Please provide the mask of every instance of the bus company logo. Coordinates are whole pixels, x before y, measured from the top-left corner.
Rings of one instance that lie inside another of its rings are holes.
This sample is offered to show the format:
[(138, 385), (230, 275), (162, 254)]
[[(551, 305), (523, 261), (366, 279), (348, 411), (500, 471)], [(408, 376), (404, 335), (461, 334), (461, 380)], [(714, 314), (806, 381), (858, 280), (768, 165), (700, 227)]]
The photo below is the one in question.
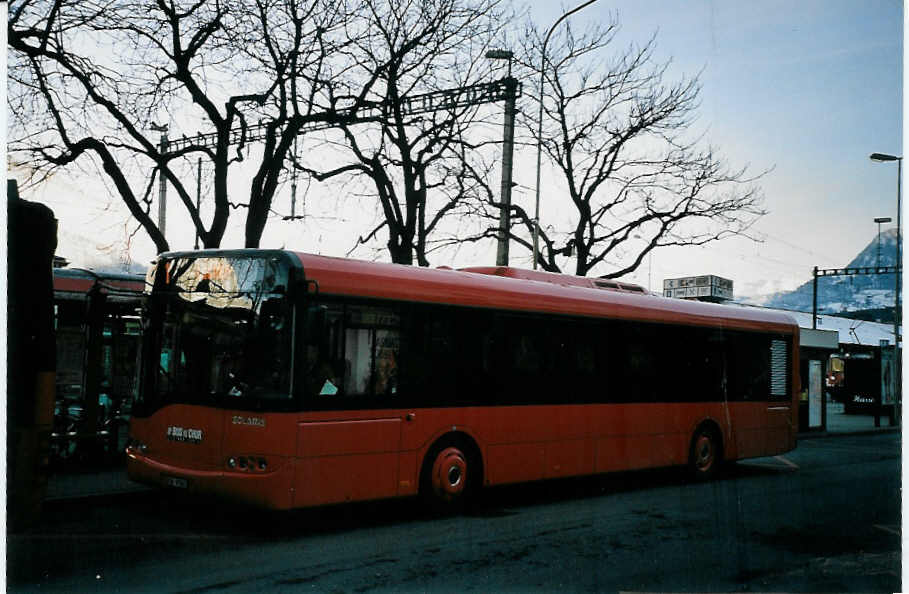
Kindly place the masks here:
[(266, 425), (265, 419), (260, 417), (247, 417), (238, 415), (232, 416), (232, 423), (235, 425), (242, 425), (258, 427), (264, 428)]
[(184, 428), (177, 426), (168, 426), (166, 434), (169, 441), (198, 444), (202, 442), (203, 436), (202, 429)]

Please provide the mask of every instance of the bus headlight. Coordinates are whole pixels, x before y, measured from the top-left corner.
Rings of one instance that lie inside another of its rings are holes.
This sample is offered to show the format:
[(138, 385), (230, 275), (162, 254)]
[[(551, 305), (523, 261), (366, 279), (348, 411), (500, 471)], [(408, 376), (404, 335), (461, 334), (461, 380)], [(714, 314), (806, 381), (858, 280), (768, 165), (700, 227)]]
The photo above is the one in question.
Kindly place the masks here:
[(268, 470), (268, 464), (266, 458), (253, 455), (237, 455), (228, 457), (226, 464), (229, 470), (239, 470), (249, 472), (264, 472)]
[(127, 441), (125, 450), (127, 455), (132, 453), (137, 452), (141, 454), (145, 454), (148, 450), (148, 446), (139, 440), (130, 437)]

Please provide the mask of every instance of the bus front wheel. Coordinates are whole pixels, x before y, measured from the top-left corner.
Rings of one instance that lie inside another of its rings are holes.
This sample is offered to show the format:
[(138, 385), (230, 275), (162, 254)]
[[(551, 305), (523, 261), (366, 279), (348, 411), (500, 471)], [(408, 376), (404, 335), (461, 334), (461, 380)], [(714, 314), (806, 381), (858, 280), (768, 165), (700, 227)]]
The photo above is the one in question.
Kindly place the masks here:
[(479, 480), (479, 468), (470, 455), (470, 449), (457, 441), (446, 441), (438, 444), (431, 449), (424, 462), (422, 471), (420, 493), (434, 512), (451, 513), (460, 511), (469, 495), (475, 490), (475, 482)]
[(705, 481), (715, 477), (722, 462), (722, 443), (716, 430), (709, 426), (702, 426), (696, 431), (692, 440), (689, 458), (689, 468), (691, 476), (697, 481)]

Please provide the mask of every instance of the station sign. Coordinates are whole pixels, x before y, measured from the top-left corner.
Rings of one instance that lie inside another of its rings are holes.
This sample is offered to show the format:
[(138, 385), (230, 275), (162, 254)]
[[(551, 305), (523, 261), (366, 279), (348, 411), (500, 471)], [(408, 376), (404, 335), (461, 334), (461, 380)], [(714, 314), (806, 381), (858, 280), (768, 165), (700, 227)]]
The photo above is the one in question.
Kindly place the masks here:
[(665, 279), (663, 283), (663, 293), (665, 297), (685, 299), (716, 300), (730, 300), (733, 296), (733, 281), (714, 275), (703, 275), (671, 279)]

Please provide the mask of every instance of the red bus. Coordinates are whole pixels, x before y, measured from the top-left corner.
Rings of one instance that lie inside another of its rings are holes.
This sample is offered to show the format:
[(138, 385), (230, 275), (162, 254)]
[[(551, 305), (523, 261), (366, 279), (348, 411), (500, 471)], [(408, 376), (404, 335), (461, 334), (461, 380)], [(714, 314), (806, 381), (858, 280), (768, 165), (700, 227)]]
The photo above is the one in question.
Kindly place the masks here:
[(53, 272), (54, 320), (56, 332), (56, 401), (53, 431), (51, 435), (51, 463), (54, 471), (104, 462), (122, 462), (126, 437), (125, 422), (138, 389), (139, 352), (141, 331), (140, 312), (144, 299), (145, 275), (97, 271), (74, 268), (55, 268)]
[(791, 317), (767, 311), (668, 299), (632, 291), (561, 282), (544, 274), (504, 269), (445, 270), (366, 262), (270, 250), (223, 250), (163, 254), (149, 274), (143, 374), (127, 447), (129, 476), (136, 481), (212, 494), (277, 509), (421, 494), (453, 506), (482, 486), (686, 464), (697, 478), (711, 477), (722, 462), (783, 453), (796, 447), (799, 329)]

